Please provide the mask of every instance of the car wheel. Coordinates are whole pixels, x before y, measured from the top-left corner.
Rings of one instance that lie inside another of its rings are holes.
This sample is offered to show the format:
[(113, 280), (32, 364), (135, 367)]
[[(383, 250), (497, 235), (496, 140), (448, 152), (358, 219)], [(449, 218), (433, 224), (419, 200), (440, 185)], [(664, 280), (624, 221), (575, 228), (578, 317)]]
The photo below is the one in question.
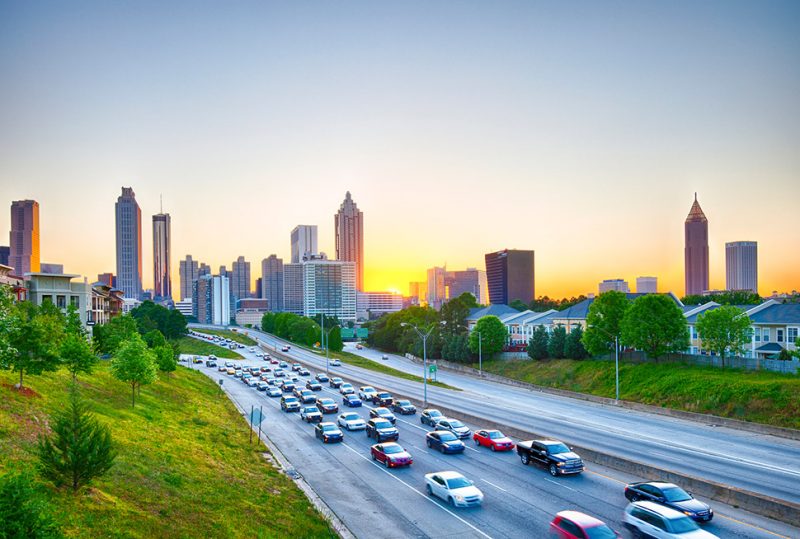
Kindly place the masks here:
[(490, 449), (492, 452), (496, 451), (495, 445), (491, 444), (493, 445), (490, 445)]
[(426, 484), (426, 491), (427, 495), (431, 496), (433, 495), (431, 487), (429, 484)]
[(448, 497), (448, 503), (453, 507), (455, 507), (455, 501), (453, 497)]
[(526, 453), (521, 453), (520, 455), (521, 461), (523, 465), (528, 465), (530, 461), (530, 458), (528, 454)]
[(440, 446), (441, 447), (439, 449), (442, 454), (446, 453), (445, 452), (445, 450), (444, 446)]
[(551, 464), (549, 467), (549, 471), (552, 476), (554, 477), (558, 476), (558, 470), (555, 464)]
[(426, 440), (427, 447), (430, 448), (432, 447), (432, 445), (430, 441), (428, 440)]
[(478, 439), (474, 439), (475, 445), (479, 447), (481, 446), (479, 445), (481, 445), (479, 440)]
[(640, 497), (636, 494), (632, 494), (629, 499), (632, 502), (636, 502), (640, 500)]
[(387, 457), (384, 463), (386, 468), (390, 468), (390, 462)]
[(637, 528), (633, 528), (632, 531), (632, 535), (634, 539), (644, 539), (644, 534)]
[(375, 455), (373, 452), (371, 455), (373, 461), (377, 460)]

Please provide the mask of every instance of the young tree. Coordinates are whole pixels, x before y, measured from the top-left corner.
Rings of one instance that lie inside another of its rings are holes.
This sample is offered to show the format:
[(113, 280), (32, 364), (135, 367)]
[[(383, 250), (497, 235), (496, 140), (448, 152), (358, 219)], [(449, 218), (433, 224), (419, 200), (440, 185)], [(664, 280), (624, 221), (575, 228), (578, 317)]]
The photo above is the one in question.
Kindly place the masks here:
[(19, 372), (19, 389), (23, 388), (23, 374), (38, 375), (45, 371), (56, 371), (61, 365), (60, 355), (64, 332), (64, 315), (50, 302), (46, 302), (40, 307), (26, 301), (15, 304), (11, 315), (12, 319), (9, 323), (11, 330), (7, 335), (8, 347), (5, 354), (0, 357), (0, 367)]
[(469, 314), (469, 309), (459, 297), (450, 300), (443, 305), (440, 311), (441, 322), (444, 322), (443, 333), (447, 335), (467, 334), (467, 324), (466, 319)]
[(39, 467), (41, 475), (59, 487), (66, 485), (75, 492), (106, 472), (112, 465), (116, 456), (112, 443), (110, 429), (98, 422), (80, 396), (74, 383), (70, 389), (69, 406), (55, 414), (52, 426), (52, 435), (41, 437), (38, 445)]
[(94, 366), (97, 362), (97, 357), (92, 351), (85, 331), (81, 323), (77, 310), (72, 306), (70, 306), (67, 316), (64, 339), (61, 344), (60, 353), (62, 363), (64, 364), (72, 375), (73, 383), (79, 373), (90, 374)]
[(749, 332), (751, 321), (742, 309), (734, 306), (724, 305), (717, 308), (703, 312), (697, 318), (696, 329), (701, 340), (703, 349), (715, 352), (721, 359), (723, 368), (725, 365), (725, 359), (727, 355), (742, 355), (746, 344), (750, 342)]
[(544, 326), (540, 325), (534, 329), (533, 334), (529, 342), (527, 352), (532, 359), (541, 360), (548, 357), (549, 334)]
[(608, 291), (597, 296), (590, 306), (587, 316), (587, 327), (583, 335), (583, 345), (587, 351), (593, 355), (606, 354), (615, 344), (615, 337), (619, 338), (621, 334), (620, 326), (625, 313), (630, 304), (625, 293), (617, 291)]
[(583, 330), (580, 326), (576, 326), (567, 336), (564, 349), (565, 351), (565, 357), (578, 360), (582, 360), (588, 357), (588, 353), (583, 344), (582, 341), (584, 334)]
[(508, 305), (513, 308), (521, 312), (528, 310), (529, 305), (519, 299), (513, 299)]
[(671, 298), (665, 295), (650, 294), (637, 298), (626, 311), (621, 324), (621, 331), (622, 341), (628, 345), (645, 352), (648, 357), (656, 358), (668, 353), (675, 353), (680, 352), (688, 348), (690, 343), (688, 327), (682, 312)]
[(491, 358), (492, 356), (501, 351), (507, 342), (508, 334), (506, 327), (497, 316), (484, 316), (478, 320), (475, 329), (469, 334), (469, 348), (472, 353), (479, 354), (479, 341), (478, 333), (481, 337), (480, 351), (483, 356)]
[(328, 334), (326, 338), (328, 347), (330, 351), (340, 352), (344, 347), (341, 334), (341, 329), (338, 325), (333, 327)]
[(167, 343), (164, 344), (152, 349), (156, 359), (156, 363), (160, 371), (167, 373), (167, 376), (171, 376), (171, 373), (177, 369), (177, 361), (173, 347)]
[(464, 292), (456, 297), (463, 305), (467, 307), (467, 309), (476, 308), (480, 306), (477, 301), (476, 296), (469, 292)]
[(567, 336), (565, 326), (559, 325), (552, 329), (548, 345), (548, 356), (555, 359), (561, 359), (565, 357), (565, 349)]
[(461, 334), (451, 335), (453, 334), (443, 336), (443, 343), (441, 353), (442, 359), (458, 362), (465, 362), (471, 359), (471, 356), (469, 348), (469, 340), (466, 334)]
[(0, 477), (0, 534), (0, 539), (24, 538), (29, 539), (53, 539), (63, 537), (54, 517), (52, 509), (43, 488), (33, 481), (29, 472), (10, 472)]
[(154, 329), (144, 334), (142, 337), (145, 342), (150, 349), (155, 349), (159, 347), (167, 344), (167, 340), (163, 334), (158, 330)]
[(120, 381), (130, 383), (132, 391), (132, 407), (135, 406), (136, 387), (154, 382), (156, 378), (156, 366), (153, 352), (149, 350), (143, 340), (135, 334), (132, 338), (122, 343), (111, 361), (111, 374)]
[(96, 353), (104, 354), (113, 354), (118, 350), (122, 343), (138, 335), (137, 321), (129, 314), (124, 314), (113, 318), (105, 324), (95, 326), (93, 330), (93, 342)]

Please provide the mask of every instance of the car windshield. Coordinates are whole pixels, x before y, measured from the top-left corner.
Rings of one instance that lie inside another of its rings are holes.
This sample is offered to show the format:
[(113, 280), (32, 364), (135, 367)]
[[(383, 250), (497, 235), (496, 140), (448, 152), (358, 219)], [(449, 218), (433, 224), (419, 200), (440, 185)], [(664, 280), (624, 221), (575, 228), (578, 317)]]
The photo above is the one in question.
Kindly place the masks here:
[(672, 487), (663, 489), (663, 494), (665, 498), (668, 502), (679, 502), (688, 500), (692, 499), (690, 495), (685, 491), (679, 487)]
[(568, 447), (560, 442), (556, 444), (552, 444), (547, 446), (548, 454), (556, 454), (567, 453), (570, 451)]
[(692, 520), (689, 517), (683, 516), (682, 517), (673, 519), (668, 519), (668, 524), (669, 530), (673, 532), (678, 534), (690, 532), (699, 529), (699, 526)]
[(470, 482), (466, 478), (462, 477), (457, 477), (455, 478), (447, 479), (447, 484), (449, 489), (453, 489), (462, 488), (470, 486)]
[(392, 426), (390, 422), (385, 420), (381, 420), (383, 421), (377, 421), (373, 424), (375, 424), (375, 428), (383, 429), (387, 428), (391, 428)]
[(386, 392), (382, 393), (379, 393), (378, 396), (383, 399), (384, 398), (388, 398), (392, 396), (388, 393), (384, 393)]
[(431, 410), (427, 412), (430, 417), (443, 417), (443, 415), (440, 411), (436, 410)]
[(452, 441), (457, 440), (457, 438), (454, 434), (447, 432), (449, 433), (442, 433), (440, 436), (440, 440), (443, 441)]
[(392, 415), (390, 411), (388, 409), (382, 408), (378, 408), (377, 410), (376, 408), (376, 413), (381, 416), (387, 416)]
[(411, 406), (410, 401), (406, 400), (401, 400), (397, 402), (398, 407), (399, 406)]
[(584, 529), (584, 533), (588, 539), (616, 539), (617, 535), (614, 531), (605, 524), (600, 525), (591, 527)]
[(307, 413), (318, 413), (318, 411), (316, 407), (307, 407), (303, 410)]
[(403, 452), (403, 448), (397, 445), (386, 445), (388, 446), (384, 446), (384, 452), (387, 454), (395, 454)]
[(504, 438), (504, 435), (499, 431), (489, 431), (487, 436), (491, 439), (499, 439)]
[(332, 381), (337, 382), (337, 383), (342, 381), (341, 378), (333, 378)]
[(349, 421), (356, 420), (360, 419), (359, 415), (354, 413), (350, 413), (352, 414), (347, 414), (342, 416), (342, 417), (345, 421)]
[(334, 404), (332, 399), (321, 399), (320, 402), (323, 405), (330, 405)]
[(325, 425), (321, 428), (326, 432), (337, 431), (338, 429), (335, 425), (331, 424), (329, 425)]
[(457, 420), (450, 420), (450, 426), (454, 428), (460, 428), (465, 426), (464, 424)]
[(295, 397), (287, 397), (286, 399), (285, 397), (285, 402), (290, 403), (294, 403), (298, 401)]

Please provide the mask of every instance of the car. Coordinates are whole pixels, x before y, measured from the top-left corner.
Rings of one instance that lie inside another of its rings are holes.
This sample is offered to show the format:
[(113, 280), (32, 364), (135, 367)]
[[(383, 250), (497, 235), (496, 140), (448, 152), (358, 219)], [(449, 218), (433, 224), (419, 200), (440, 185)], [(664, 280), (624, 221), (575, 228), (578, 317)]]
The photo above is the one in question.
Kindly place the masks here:
[(356, 349), (358, 350), (362, 350), (363, 348), (364, 347), (360, 344), (356, 344)]
[(215, 361), (219, 358), (213, 354), (209, 354), (208, 357), (209, 360), (213, 360)]
[(301, 407), (300, 401), (296, 397), (292, 396), (282, 396), (281, 399), (281, 409), (285, 412), (292, 412), (299, 411)]
[(426, 434), (426, 444), (429, 448), (438, 450), (442, 453), (464, 453), (466, 446), (456, 435), (449, 431), (431, 431)]
[(298, 372), (299, 375), (302, 376), (310, 376), (311, 373), (310, 372), (307, 368), (301, 368)]
[(245, 380), (244, 383), (250, 387), (257, 387), (259, 380), (257, 380), (257, 379), (252, 377)]
[(266, 394), (270, 397), (279, 397), (282, 395), (282, 391), (279, 388), (275, 387), (270, 387), (266, 390)]
[(455, 419), (445, 418), (441, 418), (436, 423), (434, 427), (437, 430), (446, 430), (451, 432), (461, 439), (467, 439), (471, 436), (472, 432), (469, 428), (460, 421)]
[(255, 353), (256, 352), (256, 348), (252, 346), (249, 349), (249, 350), (251, 353)]
[(625, 497), (630, 501), (650, 501), (676, 510), (698, 522), (708, 522), (712, 520), (714, 515), (713, 510), (706, 504), (696, 499), (692, 495), (673, 483), (652, 481), (627, 484), (624, 491)]
[(341, 366), (341, 361), (338, 359), (334, 359), (336, 358), (329, 360), (329, 365), (332, 366)]
[(305, 404), (313, 404), (317, 401), (317, 396), (311, 390), (305, 389), (299, 389), (299, 393), (298, 398)]
[(458, 472), (452, 471), (443, 471), (441, 472), (430, 473), (425, 475), (426, 491), (429, 496), (436, 496), (444, 500), (454, 507), (471, 507), (481, 505), (484, 497), (482, 492), (474, 485), (474, 482), (468, 479)]
[(226, 361), (225, 364), (226, 367), (234, 367), (235, 364), (234, 363), (230, 361)]
[(273, 371), (272, 370), (269, 366), (263, 366), (260, 368), (260, 372), (264, 373), (269, 372)]
[(508, 451), (513, 450), (515, 446), (512, 440), (504, 435), (500, 430), (478, 430), (473, 435), (473, 439), (476, 445), (480, 447), (483, 446), (488, 447), (493, 451)]
[(381, 359), (384, 360), (388, 360), (389, 358), (390, 357), (386, 354), (382, 354)]
[(275, 369), (273, 372), (274, 376), (279, 377), (285, 377), (285, 372), (281, 369)]
[(437, 409), (424, 409), (421, 414), (420, 418), (420, 422), (429, 426), (434, 427), (439, 418), (443, 418), (445, 416)]
[(264, 391), (267, 389), (268, 385), (265, 381), (259, 381), (256, 383), (256, 387), (258, 391)]
[(355, 393), (355, 389), (353, 387), (350, 383), (344, 383), (340, 385), (339, 390), (340, 394), (344, 395), (353, 394)]
[(283, 369), (289, 368), (289, 367), (288, 363), (284, 361), (280, 361), (279, 366), (280, 367)]
[(226, 369), (227, 375), (235, 375), (236, 371), (231, 367), (230, 367)]
[(237, 378), (242, 378), (243, 374), (243, 371), (240, 369), (236, 369), (235, 372), (234, 376)]
[(315, 378), (318, 382), (323, 383), (329, 382), (329, 378), (326, 374), (322, 373), (315, 374)]
[(283, 346), (281, 349), (282, 352), (289, 352), (290, 348), (287, 346)]
[(302, 367), (299, 363), (293, 363), (291, 367), (291, 370), (295, 372), (299, 371)]
[(379, 392), (374, 395), (371, 400), (373, 404), (380, 406), (391, 406), (393, 402), (393, 398), (390, 393), (383, 391), (385, 392)]
[(283, 392), (285, 393), (289, 393), (293, 392), (296, 387), (294, 383), (290, 381), (286, 380), (286, 381), (282, 382), (281, 386), (280, 386)]
[(626, 528), (636, 537), (651, 537), (661, 539), (712, 539), (718, 537), (699, 528), (698, 524), (686, 515), (671, 508), (648, 501), (639, 501), (628, 504), (623, 515), (623, 522)]
[(571, 449), (561, 442), (556, 440), (532, 440), (530, 441), (522, 441), (517, 444), (517, 451), (523, 465), (533, 463), (544, 467), (549, 470), (550, 474), (555, 477), (560, 475), (577, 474), (581, 473), (586, 469), (580, 456), (570, 450)]
[(366, 427), (366, 423), (356, 412), (348, 412), (338, 415), (337, 424), (349, 431), (358, 430), (364, 430)]
[(305, 385), (306, 388), (313, 391), (322, 391), (322, 385), (318, 382), (313, 381), (309, 380)]
[(373, 418), (368, 421), (365, 429), (367, 437), (374, 438), (379, 443), (383, 441), (397, 441), (399, 438), (399, 431), (387, 420), (379, 418)]
[(354, 394), (350, 394), (348, 395), (344, 395), (342, 400), (343, 406), (354, 407), (362, 407), (362, 401)]
[(268, 384), (272, 386), (279, 387), (280, 382), (279, 381), (279, 380), (273, 377), (274, 378), (269, 378), (266, 380)]
[(358, 391), (358, 397), (364, 400), (371, 400), (373, 395), (377, 394), (377, 390), (371, 386), (361, 386)]
[(413, 462), (412, 456), (401, 446), (395, 442), (389, 442), (387, 443), (379, 443), (371, 446), (370, 452), (373, 460), (383, 463), (388, 468), (406, 466), (410, 466)]
[(218, 371), (221, 372), (227, 372), (228, 368), (223, 365), (219, 365), (218, 367)]
[(618, 539), (622, 537), (602, 521), (596, 518), (577, 511), (568, 510), (557, 513), (550, 524), (550, 535), (555, 538), (562, 539)]
[(341, 442), (344, 438), (344, 434), (335, 423), (329, 422), (320, 422), (315, 428), (315, 436), (323, 441), (323, 443), (336, 442)]
[(206, 359), (205, 366), (208, 367), (216, 367), (217, 365), (216, 361), (214, 360), (208, 359), (207, 361)]
[(198, 356), (194, 356), (193, 358), (193, 362), (194, 364), (198, 364), (203, 362), (203, 360), (202, 358)]
[(402, 415), (412, 415), (416, 414), (416, 407), (408, 400), (399, 400), (392, 403), (391, 410)]
[(303, 406), (300, 411), (300, 418), (308, 423), (312, 423), (321, 422), (323, 417), (319, 410), (316, 406)]
[(370, 418), (380, 418), (388, 420), (392, 425), (396, 425), (396, 418), (392, 412), (388, 408), (382, 407), (378, 407), (373, 409), (369, 411)]
[(279, 365), (279, 361), (276, 359), (272, 358), (268, 356), (266, 356), (270, 358), (269, 359), (270, 364), (275, 365)]
[(337, 377), (332, 377), (329, 382), (329, 386), (332, 388), (340, 388), (341, 386), (344, 382), (341, 378)]
[(336, 413), (339, 411), (339, 407), (332, 398), (316, 398), (316, 406), (323, 414)]

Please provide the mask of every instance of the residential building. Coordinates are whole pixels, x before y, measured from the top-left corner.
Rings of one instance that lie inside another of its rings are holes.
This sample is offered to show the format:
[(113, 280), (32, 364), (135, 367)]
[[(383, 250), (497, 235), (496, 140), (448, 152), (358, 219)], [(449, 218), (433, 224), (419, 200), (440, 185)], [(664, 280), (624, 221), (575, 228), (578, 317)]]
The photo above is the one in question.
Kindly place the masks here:
[(535, 298), (534, 271), (534, 250), (512, 250), (506, 249), (501, 251), (485, 254), (485, 260), (489, 299), (491, 304), (501, 304), (506, 305), (515, 300), (520, 300), (527, 304)]
[(191, 297), (188, 297), (180, 301), (175, 302), (174, 306), (176, 310), (180, 312), (186, 317), (194, 317), (193, 308), (193, 301)]
[(757, 242), (753, 241), (739, 241), (726, 243), (726, 289), (730, 291), (739, 291), (748, 290), (758, 294)]
[(9, 264), (10, 250), (10, 246), (0, 246), (0, 265), (8, 266)]
[(403, 309), (403, 295), (392, 292), (357, 292), (356, 303), (356, 317), (359, 321), (377, 318), (385, 314), (390, 313), (397, 312)]
[(8, 265), (12, 267), (17, 275), (22, 276), (30, 272), (36, 273), (40, 271), (40, 238), (39, 205), (37, 201), (31, 200), (12, 201), (11, 210), (10, 244)]
[(64, 274), (64, 268), (63, 264), (50, 263), (46, 263), (42, 262), (40, 265), (40, 273), (59, 274)]
[(636, 292), (640, 294), (652, 294), (657, 293), (657, 277), (646, 276), (642, 276), (636, 278)]
[[(195, 281), (201, 276), (198, 261), (193, 260), (192, 255), (186, 255), (185, 259), (179, 262), (180, 296), (181, 301), (192, 298), (193, 282)], [(205, 270), (205, 274), (211, 273), (207, 265), (203, 264)]]
[(113, 273), (107, 272), (106, 273), (98, 274), (97, 278), (97, 282), (103, 283), (111, 288), (116, 288), (116, 278)]
[(475, 297), (478, 304), (489, 304), (487, 276), (485, 271), (474, 268), (468, 268), (464, 270), (448, 271), (445, 278), (448, 291), (448, 298), (455, 298), (466, 292), (470, 293)]
[(479, 319), (488, 316), (495, 316), (501, 319), (508, 316), (519, 314), (520, 311), (514, 308), (504, 304), (491, 304), (487, 306), (474, 308), (470, 309), (468, 317), (466, 319), (468, 330), (471, 332), (475, 327)]
[(235, 320), (238, 325), (243, 326), (249, 324), (255, 327), (261, 327), (261, 321), (265, 313), (268, 312), (268, 300), (261, 298), (249, 298), (237, 300), (236, 309)]
[(302, 315), (304, 312), (304, 277), (303, 264), (283, 264), (283, 269), (282, 273), (283, 279), (283, 311)]
[(355, 263), (356, 289), (360, 291), (364, 289), (364, 283), (363, 212), (359, 210), (348, 191), (344, 200), (335, 216), (335, 237), (336, 259), (342, 261), (349, 261)]
[[(261, 297), (268, 300), (269, 309), (274, 312), (281, 312), (285, 310), (284, 301), (284, 267), (283, 260), (274, 254), (262, 260), (262, 293)], [(302, 305), (302, 295), (299, 299), (299, 305)], [(299, 289), (302, 294), (302, 282)]]
[(112, 318), (122, 313), (123, 301), (123, 292), (101, 282), (97, 282), (91, 286), (91, 306), (88, 315), (87, 325), (105, 324), (109, 322)]
[(442, 306), (449, 298), (447, 286), (447, 272), (446, 267), (434, 267), (427, 270), (427, 286), (426, 301), (429, 306), (439, 311)]
[(0, 286), (7, 286), (10, 290), (13, 296), (16, 301), (25, 301), (27, 298), (27, 290), (24, 279), (14, 274), (14, 268), (8, 265), (0, 264)]
[(242, 299), (249, 298), (251, 294), (251, 275), (250, 262), (247, 262), (243, 256), (239, 256), (236, 261), (232, 263), (232, 268), (229, 274), (231, 290), (232, 295), (237, 299)]
[(194, 282), (192, 297), (192, 304), (193, 314), (198, 323), (218, 325), (229, 325), (232, 317), (230, 283), (227, 276), (217, 275), (203, 275)]
[(298, 225), (292, 231), (290, 236), (291, 242), (291, 263), (301, 263), (306, 256), (310, 255), (314, 255), (318, 253), (318, 230), (317, 225)]
[(695, 198), (685, 222), (685, 295), (699, 295), (709, 289), (709, 260), (708, 237), (708, 221), (697, 200), (697, 196), (695, 192)]
[(116, 253), (116, 264), (117, 286), (127, 298), (139, 299), (142, 293), (141, 211), (132, 188), (122, 187), (122, 193), (115, 205)]
[(341, 322), (356, 321), (356, 264), (353, 262), (337, 260), (313, 259), (302, 263), (303, 289), (303, 315), (309, 318), (321, 313), (329, 316), (336, 316)]
[(171, 290), (171, 219), (169, 214), (160, 213), (152, 216), (153, 236), (154, 300), (172, 299)]
[(227, 270), (225, 265), (221, 265), (219, 268), (219, 275), (226, 276), (228, 276), (228, 270)]
[(629, 285), (625, 280), (621, 279), (607, 279), (600, 282), (598, 286), (599, 294), (609, 291), (617, 291), (625, 293), (630, 293)]
[(81, 276), (73, 274), (50, 274), (39, 272), (29, 272), (24, 275), (28, 290), (27, 299), (36, 305), (40, 305), (48, 301), (53, 303), (66, 314), (68, 306), (74, 306), (78, 312), (82, 325), (87, 326), (92, 305), (91, 303), (92, 289), (85, 277), (82, 282), (74, 282), (72, 280)]
[(210, 268), (211, 267), (204, 263), (199, 263), (198, 273), (197, 275), (199, 279), (199, 277), (205, 275), (209, 275), (212, 273)]

